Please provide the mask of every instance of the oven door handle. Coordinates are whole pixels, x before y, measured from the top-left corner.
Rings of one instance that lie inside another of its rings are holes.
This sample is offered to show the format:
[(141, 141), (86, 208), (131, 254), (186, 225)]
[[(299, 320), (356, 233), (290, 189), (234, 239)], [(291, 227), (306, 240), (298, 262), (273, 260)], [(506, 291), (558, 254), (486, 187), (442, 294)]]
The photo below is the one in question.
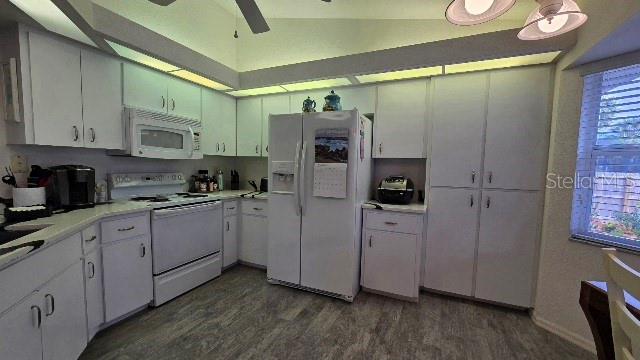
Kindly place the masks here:
[(153, 210), (153, 218), (156, 219), (166, 217), (186, 214), (194, 212), (209, 211), (220, 207), (223, 205), (219, 200), (214, 202), (209, 202), (202, 204), (198, 204), (182, 206), (172, 208)]

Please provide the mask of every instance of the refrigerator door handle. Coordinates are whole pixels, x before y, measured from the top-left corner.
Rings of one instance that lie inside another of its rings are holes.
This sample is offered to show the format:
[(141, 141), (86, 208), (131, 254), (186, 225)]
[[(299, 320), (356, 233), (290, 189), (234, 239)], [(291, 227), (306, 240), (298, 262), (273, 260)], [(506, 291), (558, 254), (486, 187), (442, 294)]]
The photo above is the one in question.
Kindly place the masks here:
[(294, 164), (294, 180), (293, 184), (294, 190), (293, 189), (294, 197), (294, 206), (296, 211), (296, 215), (299, 216), (301, 215), (300, 206), (301, 208), (300, 201), (299, 185), (300, 167), (300, 157), (301, 143), (299, 140), (296, 144), (296, 148)]
[(299, 192), (300, 202), (301, 214), (304, 215), (305, 209), (305, 176), (306, 160), (307, 142), (303, 140), (302, 148), (301, 152), (302, 152), (301, 156), (300, 167), (300, 175)]

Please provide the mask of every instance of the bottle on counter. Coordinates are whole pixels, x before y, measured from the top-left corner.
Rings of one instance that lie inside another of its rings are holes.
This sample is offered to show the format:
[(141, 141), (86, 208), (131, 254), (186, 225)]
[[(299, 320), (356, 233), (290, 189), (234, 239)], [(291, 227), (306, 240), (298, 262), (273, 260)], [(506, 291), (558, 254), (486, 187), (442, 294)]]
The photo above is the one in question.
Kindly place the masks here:
[(212, 177), (210, 178), (209, 187), (209, 191), (211, 192), (218, 191), (218, 185), (216, 177)]
[(222, 191), (223, 189), (224, 191), (224, 175), (222, 169), (219, 169), (217, 172), (217, 176), (218, 190)]

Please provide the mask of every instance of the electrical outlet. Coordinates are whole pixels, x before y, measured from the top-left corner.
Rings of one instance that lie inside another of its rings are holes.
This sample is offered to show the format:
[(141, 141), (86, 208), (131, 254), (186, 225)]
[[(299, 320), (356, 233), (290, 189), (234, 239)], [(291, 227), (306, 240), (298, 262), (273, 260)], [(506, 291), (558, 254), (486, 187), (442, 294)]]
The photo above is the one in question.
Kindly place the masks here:
[(26, 158), (23, 156), (18, 154), (14, 154), (11, 158), (11, 168), (14, 173), (27, 173), (28, 169)]

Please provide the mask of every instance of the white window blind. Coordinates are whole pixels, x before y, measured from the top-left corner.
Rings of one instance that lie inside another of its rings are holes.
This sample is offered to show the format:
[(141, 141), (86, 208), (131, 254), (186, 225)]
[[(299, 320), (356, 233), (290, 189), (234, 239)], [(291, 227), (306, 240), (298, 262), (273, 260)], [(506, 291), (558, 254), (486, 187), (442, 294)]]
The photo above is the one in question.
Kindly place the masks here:
[(585, 76), (583, 95), (574, 198), (572, 220), (572, 230), (575, 237), (636, 250), (640, 250), (640, 64)]

